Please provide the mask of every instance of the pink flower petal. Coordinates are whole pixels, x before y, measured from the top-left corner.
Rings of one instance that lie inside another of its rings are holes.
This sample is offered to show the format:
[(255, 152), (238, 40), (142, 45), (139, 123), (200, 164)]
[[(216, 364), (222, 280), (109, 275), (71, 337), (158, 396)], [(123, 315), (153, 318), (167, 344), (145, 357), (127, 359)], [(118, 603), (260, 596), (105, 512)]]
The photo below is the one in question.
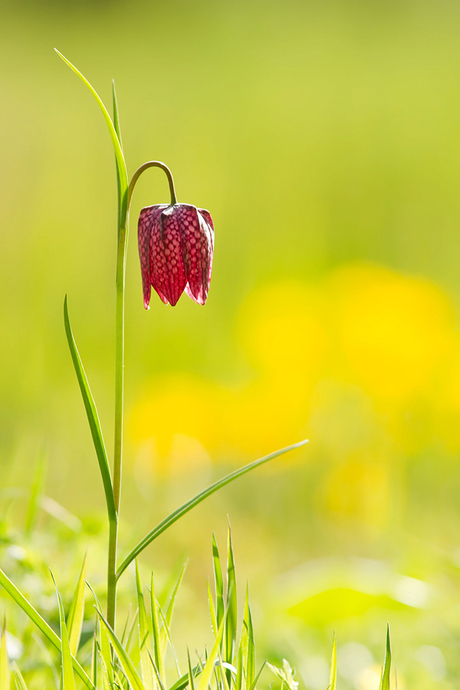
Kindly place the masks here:
[(168, 205), (157, 205), (148, 207), (142, 209), (140, 213), (138, 225), (138, 242), (140, 259), (143, 290), (144, 304), (145, 309), (149, 309), (151, 293), (151, 271), (150, 248), (150, 240), (152, 227), (158, 217)]
[(177, 207), (173, 206), (166, 209), (159, 217), (152, 228), (150, 248), (151, 273), (152, 285), (162, 299), (168, 302), (174, 307), (184, 290), (187, 281), (181, 249), (181, 234), (177, 215), (173, 210)]
[(184, 263), (188, 282), (186, 289), (188, 296), (201, 305), (205, 304), (209, 288), (210, 276), (212, 261), (213, 237), (212, 227), (199, 211), (194, 206), (183, 205), (184, 209), (182, 231)]

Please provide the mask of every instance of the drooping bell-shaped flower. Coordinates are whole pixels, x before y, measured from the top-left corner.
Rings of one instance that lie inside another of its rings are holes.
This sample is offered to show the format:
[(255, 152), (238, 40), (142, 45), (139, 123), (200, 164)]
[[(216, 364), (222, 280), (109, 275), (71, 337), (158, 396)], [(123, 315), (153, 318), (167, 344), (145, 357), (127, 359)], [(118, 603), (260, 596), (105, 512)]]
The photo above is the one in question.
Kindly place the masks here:
[(204, 305), (206, 301), (210, 283), (214, 242), (214, 230), (212, 218), (208, 211), (188, 204), (176, 203), (171, 205), (163, 204), (143, 208), (140, 214), (138, 226), (138, 238), (145, 309), (149, 308), (152, 286), (165, 304), (175, 305), (185, 289), (189, 297), (199, 304)]

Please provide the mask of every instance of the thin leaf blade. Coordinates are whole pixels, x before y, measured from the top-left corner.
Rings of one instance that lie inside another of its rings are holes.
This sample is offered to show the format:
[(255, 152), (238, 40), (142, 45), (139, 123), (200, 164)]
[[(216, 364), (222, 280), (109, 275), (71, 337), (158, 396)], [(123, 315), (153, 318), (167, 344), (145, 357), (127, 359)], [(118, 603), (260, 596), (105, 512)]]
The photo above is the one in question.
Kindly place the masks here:
[(65, 296), (64, 305), (64, 317), (65, 331), (74, 367), (84, 404), (98, 461), (106, 498), (108, 514), (111, 521), (116, 521), (117, 518), (110, 469), (98, 413), (95, 403), (88, 381), (76, 344), (71, 327), (68, 311), (67, 296)]
[(72, 655), (75, 656), (78, 649), (83, 621), (84, 611), (85, 589), (85, 574), (87, 557), (85, 555), (80, 574), (76, 589), (69, 613), (68, 620), (69, 642)]
[(330, 682), (329, 686), (330, 690), (336, 690), (337, 682), (337, 654), (336, 637), (334, 632), (333, 637), (333, 641), (331, 661), (330, 674)]
[(62, 600), (53, 575), (52, 575), (56, 590), (56, 594), (58, 602), (61, 639), (61, 684), (62, 690), (76, 690), (75, 681), (72, 663), (72, 654), (70, 648), (69, 636), (65, 620), (64, 610)]
[(117, 570), (117, 578), (119, 578), (129, 565), (147, 546), (184, 515), (197, 505), (219, 489), (252, 470), (262, 465), (279, 456), (303, 446), (309, 441), (307, 439), (274, 452), (247, 465), (231, 473), (222, 479), (216, 482), (192, 498), (174, 511), (145, 536), (127, 556)]
[(380, 686), (380, 690), (390, 690), (390, 681), (391, 659), (391, 652), (390, 635), (390, 631), (389, 624), (387, 624), (386, 644), (384, 664), (382, 672)]
[(110, 625), (109, 625), (99, 610), (99, 615), (106, 629), (113, 648), (120, 662), (124, 672), (133, 690), (145, 690), (145, 687), (134, 666), (134, 665), (121, 644)]

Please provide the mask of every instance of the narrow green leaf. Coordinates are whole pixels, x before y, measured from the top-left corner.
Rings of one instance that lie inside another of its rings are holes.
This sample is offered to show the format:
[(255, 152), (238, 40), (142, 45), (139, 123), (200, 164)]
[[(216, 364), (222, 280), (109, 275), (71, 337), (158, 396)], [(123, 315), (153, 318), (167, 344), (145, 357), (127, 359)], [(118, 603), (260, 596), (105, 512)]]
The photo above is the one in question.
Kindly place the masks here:
[(270, 454), (247, 465), (219, 480), (201, 492), (181, 506), (168, 516), (144, 537), (128, 555), (119, 567), (117, 571), (117, 577), (118, 579), (132, 561), (153, 541), (161, 534), (184, 515), (214, 492), (255, 468), (281, 455), (305, 445), (309, 440), (304, 440)]
[(14, 663), (13, 666), (13, 673), (17, 690), (28, 690), (27, 686), (23, 677), (16, 663)]
[(149, 650), (149, 656), (152, 667), (154, 670), (155, 676), (158, 684), (160, 688), (160, 690), (166, 690), (165, 686), (162, 679), (161, 678), (158, 669), (152, 656)]
[[(232, 664), (236, 644), (237, 630), (237, 593), (236, 576), (230, 524), (229, 526), (228, 535), (227, 560), (227, 585), (226, 596), (227, 616), (225, 634), (225, 662)], [(227, 669), (226, 675), (229, 686), (231, 683), (231, 675)]]
[(337, 680), (337, 658), (336, 637), (334, 631), (333, 638), (332, 655), (331, 659), (330, 678), (330, 682), (329, 686), (330, 690), (336, 690)]
[(68, 625), (70, 649), (73, 656), (76, 656), (79, 644), (84, 614), (85, 583), (84, 579), (86, 566), (86, 555), (85, 555), (80, 574), (76, 589), (69, 613), (68, 618)]
[(214, 636), (216, 636), (218, 631), (218, 627), (216, 615), (211, 590), (210, 584), (208, 578), (207, 584), (208, 598), (210, 613), (211, 625)]
[(145, 687), (134, 666), (134, 665), (121, 644), (111, 627), (105, 619), (99, 610), (99, 615), (106, 629), (113, 648), (119, 660), (123, 670), (133, 690), (145, 690)]
[(202, 671), (197, 690), (207, 690), (210, 679), (213, 672), (214, 666), (220, 647), (224, 632), (225, 622), (225, 617), (224, 617), (219, 627), (218, 633), (216, 637), (214, 645), (210, 654)]
[(153, 637), (153, 646), (155, 666), (163, 683), (165, 683), (165, 677), (164, 656), (166, 645), (166, 627), (164, 630), (165, 641), (163, 642), (160, 632), (159, 619), (158, 614), (159, 606), (156, 600), (153, 573), (151, 575), (150, 606), (150, 612)]
[(246, 687), (249, 688), (254, 684), (255, 676), (255, 637), (251, 610), (249, 602), (249, 598), (247, 593), (244, 616), (244, 626), (247, 630), (248, 642), (246, 669)]
[[(100, 653), (102, 661), (105, 666), (110, 687), (113, 687), (114, 682), (112, 660), (109, 637), (105, 626), (96, 624), (96, 628), (99, 628), (100, 646)], [(87, 581), (85, 581), (94, 598), (97, 612), (101, 612), (102, 608), (97, 596), (92, 587)]]
[(194, 676), (191, 665), (190, 654), (188, 646), (187, 648), (187, 652), (188, 672), (188, 682), (190, 689), (191, 690), (195, 690), (194, 677)]
[[(112, 91), (113, 113), (113, 122), (120, 146), (123, 151), (119, 121), (118, 106), (115, 86), (115, 81), (112, 79)], [(122, 221), (121, 214), (122, 208), (122, 192), (117, 160), (116, 163), (117, 186), (118, 196), (118, 228), (120, 228)]]
[(84, 404), (98, 460), (106, 498), (109, 520), (116, 521), (117, 517), (113, 493), (112, 483), (108, 459), (97, 410), (82, 363), (71, 328), (68, 312), (67, 299), (66, 295), (64, 302), (64, 316), (65, 330), (70, 351)]
[(121, 637), (121, 643), (124, 645), (128, 630), (129, 621), (131, 614), (131, 604), (129, 604), (129, 606), (128, 611), (123, 630)]
[[(61, 641), (58, 636), (10, 580), (0, 568), (0, 583), (8, 593), (32, 621), (60, 653), (61, 651)], [(81, 679), (90, 690), (95, 690), (91, 681), (77, 660), (74, 657), (72, 660), (73, 666), (76, 672)]]
[(30, 497), (27, 508), (25, 527), (26, 534), (30, 535), (35, 525), (40, 504), (40, 500), (43, 490), (44, 481), (46, 470), (46, 455), (43, 450), (37, 464), (31, 489)]
[(6, 633), (5, 626), (3, 626), (1, 637), (0, 656), (0, 690), (10, 690), (10, 676), (9, 661), (6, 644)]
[[(113, 690), (114, 686), (110, 681), (109, 678), (108, 668), (105, 660), (101, 652), (100, 646), (98, 648), (98, 655), (100, 660), (102, 672), (103, 684), (104, 690)], [(113, 674), (113, 669), (111, 669), (111, 677)], [(102, 630), (102, 625), (101, 628)]]
[(390, 631), (389, 624), (387, 624), (386, 644), (384, 665), (383, 667), (380, 684), (380, 690), (390, 690), (390, 681), (391, 659)]
[(213, 565), (215, 586), (216, 606), (216, 617), (217, 625), (216, 632), (220, 624), (223, 617), (225, 608), (223, 578), (222, 569), (219, 552), (214, 532), (212, 535), (212, 547)]
[[(172, 652), (176, 667), (177, 673), (180, 678), (182, 674), (180, 670), (178, 661), (174, 646), (172, 640), (169, 627), (166, 620), (165, 616), (161, 608), (158, 605), (158, 612), (162, 622), (164, 632), (166, 633), (166, 638), (169, 643)], [(164, 656), (164, 649), (163, 654)]]
[(113, 123), (114, 127), (120, 146), (121, 150), (123, 150), (122, 140), (121, 135), (119, 119), (119, 112), (117, 100), (115, 84), (115, 80), (113, 78), (112, 83), (112, 92), (113, 114)]
[(92, 681), (95, 687), (97, 687), (98, 677), (98, 666), (97, 662), (98, 656), (98, 650), (97, 629), (98, 623), (96, 618), (96, 625), (93, 637), (92, 653), (91, 660), (91, 673)]
[(263, 670), (267, 662), (265, 661), (264, 661), (258, 673), (250, 687), (248, 687), (248, 690), (255, 690), (256, 687)]
[(62, 690), (76, 690), (72, 661), (72, 655), (70, 647), (68, 632), (65, 620), (64, 610), (62, 600), (53, 574), (51, 574), (55, 585), (59, 611), (60, 628), (61, 638), (61, 686)]
[[(118, 137), (117, 132), (108, 112), (100, 97), (90, 83), (76, 67), (63, 55), (56, 49), (54, 50), (59, 56), (79, 77), (91, 92), (98, 104), (101, 110), (108, 127), (115, 154), (118, 175), (121, 192), (120, 199), (120, 217), (124, 219), (126, 212), (128, 181), (127, 170), (120, 141)], [(118, 126), (118, 114), (117, 116), (117, 128)]]
[(136, 584), (138, 604), (138, 610), (139, 650), (141, 666), (142, 678), (146, 690), (153, 690), (154, 686), (154, 679), (152, 667), (149, 656), (148, 644), (147, 644), (149, 632), (147, 617), (138, 562), (136, 561)]
[(170, 597), (165, 616), (168, 626), (171, 627), (171, 622), (177, 595), (180, 586), (185, 573), (187, 567), (188, 561), (186, 561), (183, 566), (176, 582), (174, 588)]

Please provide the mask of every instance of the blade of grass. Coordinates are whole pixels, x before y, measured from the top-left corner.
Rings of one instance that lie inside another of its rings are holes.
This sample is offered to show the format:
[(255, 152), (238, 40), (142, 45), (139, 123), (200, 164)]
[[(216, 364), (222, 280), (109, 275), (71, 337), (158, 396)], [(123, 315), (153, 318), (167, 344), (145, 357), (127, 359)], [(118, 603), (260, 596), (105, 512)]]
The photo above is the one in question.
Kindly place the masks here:
[(120, 128), (119, 117), (119, 112), (115, 85), (115, 81), (113, 78), (112, 83), (112, 93), (113, 115), (113, 123), (115, 131), (117, 136), (121, 151), (123, 151), (123, 147)]
[(53, 574), (50, 570), (55, 587), (58, 602), (61, 638), (61, 686), (62, 690), (76, 690), (75, 681), (72, 663), (72, 654), (70, 648), (69, 636), (65, 620), (64, 610), (62, 600)]
[(279, 456), (295, 449), (299, 448), (309, 442), (305, 440), (279, 450), (255, 461), (239, 469), (213, 484), (198, 494), (174, 511), (145, 536), (127, 556), (117, 570), (117, 578), (119, 578), (133, 560), (153, 541), (161, 534), (184, 515), (201, 502), (213, 493), (246, 473)]
[(108, 672), (107, 665), (101, 652), (100, 648), (98, 646), (98, 653), (101, 665), (103, 682), (104, 690), (113, 690), (114, 686), (113, 683), (110, 682)]
[(391, 659), (390, 631), (389, 624), (387, 624), (386, 644), (384, 665), (382, 672), (380, 686), (380, 690), (390, 690), (390, 681)]
[(208, 690), (208, 685), (214, 668), (214, 664), (218, 655), (222, 639), (224, 634), (225, 620), (226, 616), (224, 616), (215, 639), (215, 643), (203, 669), (201, 675), (197, 690)]
[[(109, 637), (105, 627), (97, 624), (95, 626), (99, 628), (100, 646), (100, 652), (101, 658), (105, 666), (109, 684), (112, 688), (114, 682), (112, 660)], [(98, 599), (91, 585), (86, 580), (85, 582), (93, 596), (95, 601), (95, 605), (98, 612), (102, 611), (102, 608)]]
[(97, 410), (89, 385), (88, 381), (76, 344), (72, 331), (69, 318), (67, 300), (67, 295), (64, 301), (64, 316), (65, 330), (70, 351), (86, 412), (100, 469), (106, 498), (109, 520), (116, 522), (117, 516), (115, 505), (112, 482), (108, 459)]
[(187, 567), (188, 561), (186, 561), (183, 566), (176, 582), (167, 607), (166, 611), (165, 618), (169, 627), (171, 627), (171, 622), (177, 595), (180, 586), (185, 573)]
[[(227, 614), (225, 630), (225, 662), (232, 664), (236, 644), (237, 628), (237, 593), (236, 578), (231, 529), (229, 524), (228, 535), (227, 558), (227, 583), (226, 598)], [(227, 670), (226, 674), (228, 685), (231, 686), (231, 673)]]
[(159, 674), (159, 672), (154, 660), (149, 650), (149, 656), (152, 667), (154, 670), (155, 675), (158, 685), (160, 688), (160, 690), (166, 690), (165, 686)]
[(187, 652), (188, 672), (188, 682), (190, 689), (191, 690), (195, 690), (194, 677), (192, 670), (190, 656), (189, 648), (187, 646)]
[(14, 663), (13, 666), (13, 673), (17, 690), (28, 690), (24, 679), (16, 663)]
[(126, 637), (128, 629), (129, 621), (131, 613), (131, 604), (129, 604), (128, 613), (126, 619), (121, 637), (121, 642), (123, 645), (126, 638)]
[(253, 685), (255, 677), (255, 637), (251, 610), (249, 602), (247, 600), (247, 607), (245, 611), (246, 623), (248, 634), (248, 642), (247, 665), (246, 671), (247, 687), (249, 687)]
[(134, 665), (121, 644), (110, 625), (108, 623), (100, 611), (97, 611), (106, 629), (112, 646), (119, 660), (124, 673), (133, 689), (134, 690), (145, 690), (145, 687), (134, 666)]
[(178, 676), (181, 677), (181, 673), (179, 665), (178, 660), (172, 640), (170, 632), (169, 627), (165, 618), (165, 616), (161, 608), (158, 605), (158, 612), (162, 622), (163, 626), (163, 630), (165, 631), (167, 640), (169, 643), (174, 660)]
[(98, 671), (97, 658), (98, 652), (97, 629), (97, 618), (96, 621), (96, 625), (93, 637), (92, 653), (91, 658), (91, 673), (92, 681), (95, 687), (97, 687), (98, 677)]
[[(61, 641), (59, 637), (40, 615), (36, 610), (9, 579), (0, 568), (0, 583), (8, 593), (32, 621), (60, 653), (61, 651)], [(76, 672), (81, 679), (90, 690), (95, 690), (91, 681), (77, 660), (73, 657), (72, 663)]]
[[(120, 141), (116, 129), (104, 104), (95, 90), (89, 82), (79, 70), (62, 54), (55, 48), (55, 51), (64, 62), (77, 74), (93, 95), (101, 110), (108, 127), (114, 150), (119, 181), (121, 191), (120, 200), (120, 216), (123, 218), (126, 212), (128, 181), (127, 170)], [(117, 123), (117, 127), (119, 127), (118, 118), (118, 113), (116, 117)]]
[(218, 627), (216, 616), (210, 584), (208, 578), (207, 584), (208, 598), (210, 614), (211, 624), (212, 630), (215, 637), (218, 631)]
[(336, 637), (334, 631), (333, 638), (332, 655), (331, 659), (330, 678), (330, 682), (329, 686), (330, 690), (336, 690), (337, 680), (337, 658)]
[[(113, 114), (113, 122), (120, 146), (120, 147), (123, 152), (123, 148), (119, 120), (119, 114), (118, 107), (115, 84), (115, 80), (112, 80), (112, 92)], [(118, 207), (118, 228), (120, 228), (122, 219), (121, 216), (121, 202), (122, 194), (120, 178), (117, 161), (116, 162), (117, 185), (118, 193), (118, 198), (119, 202)]]
[(40, 504), (40, 499), (43, 489), (44, 481), (46, 470), (46, 455), (43, 449), (42, 451), (36, 467), (26, 514), (25, 530), (27, 535), (31, 534), (35, 525)]
[(146, 690), (153, 690), (154, 686), (154, 678), (149, 656), (149, 652), (147, 643), (149, 634), (149, 630), (142, 587), (138, 562), (135, 562), (136, 570), (136, 584), (139, 614), (138, 619), (139, 641), (139, 649), (142, 677), (143, 682)]
[(0, 690), (10, 690), (10, 676), (9, 661), (6, 644), (6, 632), (5, 625), (4, 623), (1, 636), (0, 657)]
[(249, 686), (248, 690), (255, 690), (257, 683), (267, 662), (265, 661), (264, 661), (258, 673), (250, 687)]
[(166, 646), (166, 630), (164, 627), (164, 642), (160, 633), (159, 619), (158, 615), (159, 605), (156, 600), (155, 593), (153, 573), (151, 575), (150, 606), (150, 613), (153, 636), (153, 648), (155, 665), (163, 684), (166, 682), (165, 676), (164, 657)]
[(84, 579), (86, 566), (86, 555), (85, 555), (80, 574), (76, 589), (69, 613), (68, 619), (69, 642), (72, 655), (75, 656), (77, 652), (79, 644), (84, 614), (85, 583)]
[(222, 569), (219, 552), (215, 536), (213, 532), (212, 539), (212, 547), (213, 565), (215, 586), (216, 606), (216, 617), (217, 625), (216, 632), (219, 627), (224, 614), (225, 607), (224, 596), (224, 591)]

